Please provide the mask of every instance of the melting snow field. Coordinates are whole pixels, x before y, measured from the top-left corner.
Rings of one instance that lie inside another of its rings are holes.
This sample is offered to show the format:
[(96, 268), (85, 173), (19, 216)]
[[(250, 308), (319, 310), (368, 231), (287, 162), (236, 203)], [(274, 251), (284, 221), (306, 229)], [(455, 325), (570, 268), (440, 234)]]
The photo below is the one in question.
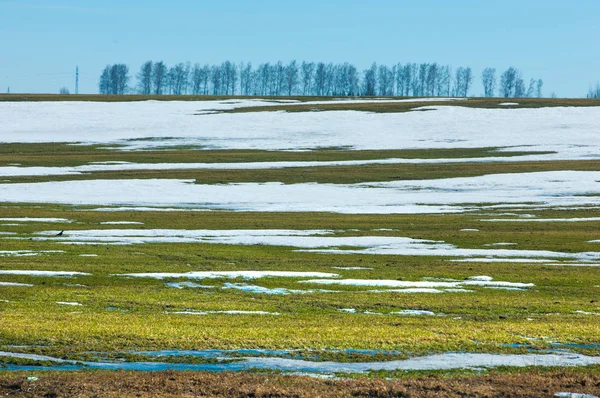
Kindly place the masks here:
[[(462, 261), (485, 262), (547, 262), (551, 259), (561, 259), (585, 261), (600, 261), (600, 252), (567, 253), (542, 250), (524, 250), (499, 248), (481, 249), (464, 249), (445, 242), (404, 237), (366, 236), (345, 236), (341, 237), (331, 236), (335, 231), (319, 230), (182, 230), (160, 229), (106, 229), (104, 230), (72, 230), (64, 231), (62, 236), (55, 236), (58, 231), (44, 231), (37, 233), (35, 240), (54, 241), (70, 244), (93, 244), (116, 245), (151, 243), (208, 243), (213, 244), (286, 246), (298, 248), (303, 251), (309, 251), (321, 253), (352, 254), (373, 254), (388, 255), (469, 257)], [(359, 270), (367, 267), (354, 267), (349, 270)], [(352, 247), (346, 249), (339, 247)], [(349, 269), (345, 267), (337, 269)]]
[(196, 279), (219, 278), (235, 278), (254, 279), (268, 277), (284, 277), (295, 278), (312, 277), (331, 278), (338, 277), (338, 274), (315, 272), (303, 272), (281, 271), (191, 271), (193, 272), (181, 273), (143, 273), (121, 274), (116, 276), (123, 276), (149, 278), (161, 279), (170, 278), (183, 278)]
[[(214, 371), (241, 371), (253, 369), (269, 369), (287, 372), (338, 373), (361, 373), (380, 370), (437, 370), (491, 368), (503, 366), (525, 367), (532, 366), (546, 367), (551, 366), (584, 366), (600, 364), (600, 357), (564, 352), (537, 354), (497, 354), (475, 353), (447, 353), (417, 357), (401, 360), (370, 362), (341, 362), (325, 361), (321, 362), (299, 359), (272, 357), (253, 357), (249, 356), (237, 358), (235, 362), (222, 362), (203, 364), (190, 364), (159, 362), (105, 362), (77, 361), (36, 354), (29, 354), (0, 351), (0, 357), (26, 359), (52, 362), (58, 365), (46, 369), (57, 370), (74, 370), (83, 368), (90, 369), (159, 371), (163, 370)], [(39, 367), (29, 365), (8, 365), (9, 370), (32, 370)], [(207, 355), (214, 355), (216, 350), (208, 350)]]
[(329, 212), (359, 214), (428, 213), (460, 212), (471, 209), (464, 203), (479, 204), (497, 203), (514, 204), (536, 203), (547, 206), (583, 206), (600, 204), (600, 196), (588, 196), (600, 193), (600, 171), (555, 171), (513, 174), (497, 174), (474, 177), (351, 184), (322, 184), (310, 183), (292, 184), (270, 183), (248, 183), (217, 185), (207, 185), (195, 184), (193, 180), (151, 179), (139, 180), (97, 180), (2, 184), (1, 202), (39, 202), (84, 205), (143, 206), (168, 206), (220, 210), (276, 212)]
[(465, 163), (504, 162), (518, 162), (548, 160), (568, 160), (570, 156), (561, 154), (533, 154), (507, 157), (496, 156), (463, 158), (397, 158), (362, 160), (330, 161), (295, 161), (227, 163), (134, 163), (126, 162), (114, 164), (94, 164), (66, 167), (46, 167), (38, 166), (24, 167), (8, 166), (0, 167), (0, 177), (43, 176), (80, 175), (96, 172), (103, 172), (167, 170), (257, 170), (295, 168), (318, 167), (378, 165), (411, 164)]
[(30, 222), (51, 223), (72, 223), (73, 221), (68, 219), (60, 218), (35, 218), (23, 217), (21, 218), (0, 218), (0, 221), (17, 222)]
[[(335, 217), (359, 222), (344, 229), (233, 229), (229, 230), (145, 228), (164, 225), (206, 227), (168, 214), (137, 214), (147, 225), (123, 214), (119, 221), (100, 221), (101, 213), (70, 218), (1, 217), (1, 225), (18, 227), (19, 232), (0, 231), (0, 241), (8, 244), (0, 254), (9, 269), (0, 269), (1, 278), (25, 277), (27, 283), (0, 281), (8, 306), (27, 305), (26, 294), (43, 290), (41, 277), (94, 277), (87, 285), (56, 283), (73, 294), (48, 297), (49, 310), (71, 316), (76, 310), (97, 311), (101, 321), (105, 310), (123, 310), (135, 318), (139, 313), (136, 300), (110, 296), (110, 308), (95, 281), (98, 277), (110, 278), (106, 291), (120, 284), (156, 296), (139, 298), (143, 305), (157, 305), (161, 316), (175, 325), (186, 322), (202, 325), (206, 321), (251, 321), (266, 327), (265, 333), (272, 333), (293, 317), (306, 316), (309, 310), (295, 306), (295, 301), (369, 328), (381, 320), (402, 327), (420, 322), (440, 327), (440, 321), (468, 319), (471, 309), (457, 308), (447, 301), (451, 293), (465, 293), (465, 299), (507, 298), (507, 313), (535, 302), (559, 283), (551, 272), (588, 276), (594, 269), (556, 269), (551, 266), (600, 266), (600, 251), (575, 251), (549, 241), (531, 244), (537, 238), (504, 234), (512, 228), (526, 231), (543, 226), (511, 223), (553, 223), (551, 227), (590, 230), (577, 247), (589, 248), (600, 242), (589, 223), (600, 221), (595, 211), (600, 205), (600, 171), (547, 171), (410, 181), (411, 176), (389, 177), (397, 181), (342, 184), (256, 182), (203, 185), (192, 179), (144, 179), (84, 180), (96, 172), (183, 170), (252, 170), (312, 167), (529, 161), (600, 160), (600, 107), (520, 108), (518, 103), (500, 103), (500, 109), (479, 109), (459, 106), (459, 99), (420, 99), (408, 100), (375, 100), (381, 103), (447, 101), (447, 105), (420, 107), (405, 113), (378, 113), (351, 111), (222, 113), (238, 107), (298, 106), (298, 101), (237, 100), (233, 101), (59, 102), (0, 102), (0, 142), (94, 144), (106, 145), (107, 151), (130, 151), (187, 146), (197, 149), (245, 149), (279, 151), (308, 151), (334, 147), (355, 150), (499, 148), (491, 157), (418, 159), (396, 158), (366, 160), (182, 163), (161, 157), (164, 163), (102, 161), (65, 167), (31, 166), (31, 162), (0, 164), (0, 202), (17, 204), (3, 215), (70, 215), (69, 211), (105, 211), (216, 212), (221, 210), (245, 212), (326, 212), (346, 214), (469, 214), (439, 218), (467, 220), (437, 234), (419, 230), (418, 217), (410, 217), (411, 230), (401, 222), (361, 227), (362, 217)], [(373, 370), (429, 370), (510, 366), (582, 366), (600, 363), (600, 357), (562, 351), (508, 355), (448, 352), (394, 361), (362, 362), (312, 361), (310, 357), (237, 355), (235, 362), (219, 353), (211, 363), (80, 361), (30, 354), (0, 351), (0, 357), (48, 361), (57, 365), (42, 369), (208, 370), (233, 371), (256, 369), (322, 373), (361, 373)], [(600, 313), (588, 298), (587, 284), (580, 283), (585, 301), (553, 315), (596, 321)], [(230, 253), (252, 250), (227, 247), (208, 247), (203, 244), (276, 246), (284, 249), (265, 249), (266, 256), (225, 258)], [(593, 210), (573, 217), (495, 212), (545, 210)], [(322, 334), (312, 332), (307, 341), (299, 325), (297, 346), (325, 341), (322, 336), (335, 335), (325, 319)], [(65, 176), (59, 181), (16, 183), (8, 177)], [(191, 243), (161, 253), (163, 246), (136, 248), (103, 245), (141, 245), (156, 243)], [(516, 263), (544, 265), (545, 279), (525, 273)], [(98, 206), (92, 210), (23, 205), (19, 204), (43, 203)], [(295, 262), (307, 257), (316, 262), (294, 268), (293, 262), (278, 261), (277, 255), (289, 255)], [(309, 101), (301, 104), (315, 106), (334, 103), (362, 103), (374, 100)], [(476, 322), (484, 344), (490, 343), (486, 322)], [(419, 256), (418, 262), (404, 257), (395, 261), (362, 255)], [(581, 341), (588, 341), (595, 327), (582, 323)], [(172, 336), (162, 328), (155, 344), (165, 344), (161, 333), (176, 341), (189, 336)], [(547, 318), (543, 321), (559, 328), (556, 335), (568, 334), (558, 320)], [(391, 346), (396, 335), (381, 329), (381, 339)], [(68, 268), (72, 260), (82, 272), (35, 270)], [(457, 279), (447, 278), (445, 269), (459, 268)], [(7, 369), (34, 369), (33, 365), (7, 364)], [(507, 151), (525, 152), (520, 156), (501, 157)], [(280, 224), (260, 221), (239, 227)], [(525, 250), (520, 247), (552, 248), (548, 250)], [(41, 248), (66, 248), (67, 250), (30, 250)], [(36, 258), (15, 258), (57, 254), (61, 255)], [(345, 258), (318, 254), (357, 256)], [(540, 315), (533, 310), (524, 316)], [(45, 336), (39, 341), (55, 341)]]
[(385, 113), (381, 114), (351, 111), (293, 112), (269, 112), (195, 115), (200, 112), (231, 109), (235, 107), (281, 105), (276, 102), (256, 100), (241, 100), (234, 102), (212, 101), (185, 102), (173, 101), (156, 101), (113, 103), (63, 102), (3, 102), (0, 106), (0, 118), (3, 122), (0, 134), (0, 142), (58, 142), (121, 143), (132, 149), (185, 145), (195, 145), (212, 149), (246, 149), (295, 150), (311, 148), (347, 146), (356, 149), (370, 149), (510, 147), (519, 146), (527, 150), (555, 151), (567, 158), (598, 158), (597, 122), (600, 118), (600, 107), (558, 107), (531, 109), (481, 109), (456, 106), (440, 106), (426, 107), (427, 112)]
[(524, 289), (536, 286), (531, 283), (508, 282), (502, 281), (493, 281), (491, 278), (482, 280), (480, 277), (473, 277), (467, 280), (449, 282), (427, 281), (411, 281), (389, 280), (353, 279), (320, 279), (301, 281), (300, 283), (320, 284), (329, 285), (359, 286), (376, 287), (405, 288), (427, 288), (431, 289), (446, 288), (461, 288), (467, 286), (474, 286), (500, 288), (513, 288)]

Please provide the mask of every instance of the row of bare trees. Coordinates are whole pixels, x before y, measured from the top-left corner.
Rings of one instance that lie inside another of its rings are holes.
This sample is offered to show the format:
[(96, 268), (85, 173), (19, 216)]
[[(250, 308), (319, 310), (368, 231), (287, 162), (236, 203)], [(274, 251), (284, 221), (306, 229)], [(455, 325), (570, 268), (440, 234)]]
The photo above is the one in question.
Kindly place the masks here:
[[(128, 84), (130, 79), (127, 65), (119, 64), (107, 66), (101, 75), (99, 88), (101, 94), (117, 94), (132, 93), (160, 95), (166, 94), (270, 96), (294, 95), (323, 96), (468, 96), (475, 78), (471, 67), (459, 67), (454, 70), (451, 66), (434, 63), (399, 63), (391, 67), (374, 63), (371, 67), (361, 72), (353, 65), (348, 63), (298, 62), (294, 60), (286, 64), (279, 61), (275, 63), (261, 63), (255, 69), (250, 62), (237, 65), (229, 60), (218, 65), (179, 63), (169, 67), (163, 62), (146, 61), (136, 75), (136, 85), (130, 88)], [(506, 97), (542, 97), (542, 80), (531, 79), (527, 88), (519, 70), (511, 67), (501, 74), (498, 88), (495, 68), (485, 68), (481, 76), (485, 97), (492, 97), (496, 95)]]
[(587, 93), (587, 98), (600, 98), (600, 82), (597, 82), (595, 86), (589, 88), (588, 95)]
[(105, 67), (100, 77), (99, 84), (99, 90), (100, 94), (105, 94), (122, 95), (128, 93), (129, 71), (128, 65), (122, 64), (113, 64)]

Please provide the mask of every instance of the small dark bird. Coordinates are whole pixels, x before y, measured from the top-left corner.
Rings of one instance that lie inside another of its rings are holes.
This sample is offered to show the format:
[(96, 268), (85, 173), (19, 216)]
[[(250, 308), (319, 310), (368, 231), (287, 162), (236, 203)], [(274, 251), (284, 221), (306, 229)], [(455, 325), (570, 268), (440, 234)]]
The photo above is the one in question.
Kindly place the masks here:
[(64, 230), (61, 231), (57, 234), (54, 236), (62, 236), (64, 232)]

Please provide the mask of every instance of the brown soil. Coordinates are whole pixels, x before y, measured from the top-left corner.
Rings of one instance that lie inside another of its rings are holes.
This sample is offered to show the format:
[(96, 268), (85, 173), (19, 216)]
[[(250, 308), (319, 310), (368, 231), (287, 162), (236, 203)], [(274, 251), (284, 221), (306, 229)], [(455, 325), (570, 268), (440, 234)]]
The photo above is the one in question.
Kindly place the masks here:
[(481, 376), (445, 377), (415, 377), (394, 380), (372, 379), (323, 380), (310, 377), (239, 373), (137, 372), (88, 371), (84, 372), (37, 372), (38, 381), (26, 380), (33, 373), (0, 373), (0, 396), (5, 397), (237, 397), (452, 397), (552, 397), (558, 392), (574, 392), (600, 395), (600, 374), (566, 369), (551, 372), (531, 371), (521, 374), (493, 374)]

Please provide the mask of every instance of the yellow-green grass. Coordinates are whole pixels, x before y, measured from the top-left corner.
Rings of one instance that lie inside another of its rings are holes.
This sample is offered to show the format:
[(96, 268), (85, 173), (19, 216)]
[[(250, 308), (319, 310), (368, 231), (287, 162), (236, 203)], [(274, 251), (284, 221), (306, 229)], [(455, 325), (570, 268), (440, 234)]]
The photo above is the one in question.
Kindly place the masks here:
[(492, 157), (507, 157), (534, 154), (546, 154), (550, 152), (528, 151), (512, 151), (508, 148), (485, 147), (481, 148), (448, 148), (373, 150), (351, 150), (340, 148), (332, 148), (313, 151), (299, 151), (231, 150), (181, 150), (174, 149), (131, 151), (113, 151), (117, 147), (103, 144), (85, 145), (74, 145), (67, 143), (3, 143), (0, 147), (0, 165), (4, 166), (17, 163), (24, 167), (29, 166), (74, 166), (83, 165), (93, 162), (122, 161), (138, 163), (222, 163), (245, 162), (302, 161), (324, 161), (369, 160), (393, 158), (420, 159)]
[(316, 182), (317, 183), (350, 184), (368, 182), (403, 181), (437, 179), (461, 177), (473, 177), (491, 174), (558, 171), (566, 170), (579, 171), (597, 171), (600, 167), (600, 160), (579, 160), (577, 161), (555, 161), (491, 163), (484, 162), (470, 163), (403, 164), (387, 165), (304, 167), (254, 170), (250, 169), (224, 170), (199, 169), (191, 170), (135, 170), (101, 171), (75, 175), (25, 176), (11, 176), (4, 179), (5, 183), (22, 183), (100, 179), (181, 179), (194, 180), (198, 184), (214, 184), (256, 182), (279, 182), (287, 184)]
[[(152, 244), (121, 246), (79, 246), (29, 240), (37, 230), (124, 228), (227, 229), (248, 228), (336, 229), (338, 235), (384, 235), (441, 240), (463, 247), (483, 248), (486, 243), (515, 242), (518, 249), (577, 251), (596, 251), (599, 244), (586, 241), (600, 238), (596, 222), (564, 223), (491, 223), (480, 221), (493, 212), (441, 215), (366, 215), (208, 212), (192, 213), (129, 212), (104, 213), (63, 206), (3, 205), (2, 217), (65, 217), (77, 221), (71, 224), (42, 223), (2, 227), (2, 231), (15, 231), (20, 239), (2, 239), (2, 250), (65, 250), (64, 254), (56, 253), (30, 257), (0, 257), (1, 269), (23, 269), (90, 272), (92, 276), (61, 278), (3, 275), (1, 281), (31, 283), (35, 287), (0, 287), (0, 309), (0, 338), (3, 345), (43, 345), (25, 350), (75, 357), (85, 351), (115, 351), (140, 349), (267, 348), (308, 349), (361, 348), (402, 350), (403, 355), (450, 351), (519, 352), (525, 349), (505, 345), (524, 342), (538, 348), (550, 348), (550, 342), (597, 343), (600, 316), (579, 314), (574, 311), (600, 312), (600, 277), (596, 268), (512, 263), (452, 263), (447, 258), (369, 255), (335, 255), (297, 252), (285, 247), (191, 244)], [(196, 282), (215, 289), (178, 289), (167, 287), (165, 281), (111, 276), (116, 273), (149, 272), (185, 272), (195, 270), (280, 270), (334, 272), (348, 278), (419, 280), (426, 278), (465, 278), (475, 275), (489, 275), (498, 280), (533, 283), (535, 287), (523, 292), (476, 288), (474, 293), (413, 294), (365, 292), (374, 288), (309, 285), (287, 278), (264, 278), (251, 281), (218, 279), (208, 279)], [(272, 288), (305, 289), (326, 288), (343, 292), (296, 295), (267, 295), (220, 289), (225, 282), (248, 283)], [(407, 309), (422, 309), (445, 315), (412, 317), (339, 313), (342, 308), (385, 313)], [(186, 309), (202, 311), (241, 310), (280, 312), (279, 316), (211, 314), (202, 316), (165, 314)], [(535, 212), (538, 217), (573, 217), (598, 216), (598, 211), (555, 211)], [(101, 221), (144, 221), (143, 225), (99, 225)], [(337, 270), (332, 266), (364, 266), (374, 270)], [(57, 301), (78, 302), (84, 306), (74, 307), (57, 305)], [(478, 228), (479, 233), (460, 232), (464, 228)], [(586, 353), (599, 354), (599, 349), (578, 349)], [(92, 252), (99, 257), (79, 257)], [(389, 227), (395, 231), (372, 231)]]
[[(332, 349), (353, 348), (400, 350), (398, 357), (448, 351), (499, 352), (526, 352), (526, 348), (510, 344), (526, 344), (534, 348), (556, 348), (551, 343), (598, 344), (600, 316), (575, 312), (600, 313), (600, 276), (598, 268), (555, 266), (533, 263), (457, 263), (441, 256), (341, 255), (300, 252), (288, 247), (163, 243), (116, 246), (92, 245), (66, 245), (53, 241), (37, 241), (39, 231), (89, 229), (332, 229), (336, 236), (399, 236), (448, 242), (460, 248), (491, 249), (486, 245), (504, 241), (518, 244), (510, 249), (572, 252), (599, 251), (600, 243), (588, 242), (600, 238), (599, 222), (485, 222), (489, 218), (518, 218), (504, 213), (533, 214), (539, 218), (600, 217), (600, 208), (528, 210), (493, 209), (480, 205), (463, 214), (355, 215), (325, 213), (177, 212), (95, 212), (91, 206), (16, 204), (0, 204), (0, 217), (54, 217), (72, 219), (73, 223), (25, 223), (0, 226), (1, 232), (13, 232), (17, 235), (0, 235), (0, 250), (63, 250), (34, 257), (0, 256), (0, 269), (79, 271), (93, 274), (70, 278), (0, 275), (0, 282), (32, 283), (33, 287), (0, 286), (0, 312), (0, 349), (34, 352), (84, 359), (90, 350), (113, 353), (130, 350), (232, 348)], [(427, 158), (520, 155), (497, 152), (493, 148), (399, 151), (363, 151), (329, 150), (307, 153), (255, 151), (166, 151), (114, 152), (95, 146), (70, 146), (63, 144), (13, 144), (0, 146), (0, 164), (19, 163), (25, 166), (73, 166), (95, 161), (170, 162), (214, 162), (377, 159), (391, 157)], [(494, 173), (563, 170), (598, 170), (598, 161), (536, 162), (338, 167), (250, 171), (160, 171), (160, 178), (193, 178), (202, 183), (251, 181), (318, 182), (350, 182), (469, 176)], [(147, 272), (228, 271), (232, 270), (312, 271), (338, 273), (345, 278), (419, 281), (425, 278), (451, 278), (459, 280), (476, 275), (490, 275), (496, 280), (536, 284), (523, 292), (472, 287), (473, 293), (371, 293), (374, 288), (302, 284), (292, 278), (265, 278), (254, 280), (207, 279), (195, 282), (215, 287), (208, 289), (195, 288), (175, 289), (160, 280), (118, 277), (111, 274)], [(255, 294), (221, 289), (226, 282), (253, 284), (271, 288), (337, 290), (341, 292), (280, 295)], [(165, 313), (186, 310), (206, 311), (239, 310), (277, 312), (281, 315), (179, 315)], [(343, 308), (384, 313), (409, 309), (428, 310), (439, 316), (387, 316), (341, 313)], [(158, 172), (118, 172), (66, 177), (74, 178), (149, 178)], [(598, 346), (569, 348), (598, 356)], [(107, 221), (138, 221), (141, 225), (102, 225)], [(323, 354), (322, 358), (354, 360), (341, 354)], [(10, 178), (11, 182), (41, 181), (45, 178)], [(373, 270), (340, 270), (332, 267), (359, 267)], [(82, 306), (60, 305), (56, 302), (79, 302)], [(78, 255), (98, 253), (98, 257), (82, 257)]]

